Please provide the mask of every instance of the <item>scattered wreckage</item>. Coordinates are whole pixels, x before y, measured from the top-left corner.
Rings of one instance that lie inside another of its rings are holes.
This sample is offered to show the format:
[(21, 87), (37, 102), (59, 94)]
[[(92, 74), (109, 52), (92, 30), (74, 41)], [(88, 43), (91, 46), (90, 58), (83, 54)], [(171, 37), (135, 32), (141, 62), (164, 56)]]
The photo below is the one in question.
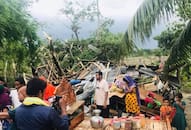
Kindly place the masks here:
[[(118, 75), (124, 75), (126, 74), (132, 76), (135, 80), (136, 81), (139, 88), (142, 106), (141, 104), (141, 111), (150, 116), (157, 115), (159, 114), (159, 105), (158, 107), (148, 108), (145, 104), (145, 98), (147, 98), (149, 93), (152, 92), (154, 93), (154, 97), (157, 101), (162, 102), (163, 97), (167, 96), (173, 101), (175, 95), (178, 91), (180, 86), (178, 81), (177, 83), (177, 78), (170, 76), (168, 81), (162, 81), (160, 77), (162, 76), (156, 72), (156, 71), (158, 67), (156, 66), (131, 66), (115, 67), (110, 65), (110, 63), (104, 64), (100, 62), (89, 62), (85, 65), (84, 66), (82, 62), (78, 63), (80, 64), (82, 69), (76, 72), (72, 72), (71, 74), (67, 75), (63, 75), (71, 84), (74, 91), (76, 95), (76, 100), (85, 100), (85, 105), (87, 106), (92, 104), (92, 97), (94, 93), (95, 75), (96, 71), (101, 70), (103, 71), (104, 77), (107, 81), (111, 84)], [(55, 85), (59, 83), (62, 76), (58, 73), (59, 69), (52, 63), (48, 61), (46, 65), (39, 66), (36, 70), (36, 73), (40, 76), (42, 75), (47, 78), (48, 81)], [(119, 115), (123, 113), (125, 111), (124, 108), (124, 99), (125, 95), (119, 92), (115, 92), (117, 93), (110, 93), (111, 100), (115, 100), (117, 104), (112, 106), (116, 107), (111, 109), (116, 110)], [(27, 75), (25, 74), (26, 79), (27, 79)]]

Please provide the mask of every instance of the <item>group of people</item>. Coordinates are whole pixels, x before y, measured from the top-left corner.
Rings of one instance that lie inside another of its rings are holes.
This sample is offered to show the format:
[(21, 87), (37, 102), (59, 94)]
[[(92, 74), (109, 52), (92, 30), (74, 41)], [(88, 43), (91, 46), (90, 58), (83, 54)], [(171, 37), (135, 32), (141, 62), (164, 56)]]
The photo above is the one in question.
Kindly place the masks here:
[(178, 130), (185, 130), (187, 126), (187, 124), (185, 116), (185, 112), (184, 112), (186, 104), (182, 99), (183, 98), (182, 93), (177, 93), (175, 97), (175, 102), (171, 105), (169, 100), (168, 98), (164, 98), (163, 100), (163, 104), (160, 109), (160, 113), (161, 119), (165, 120), (169, 120), (169, 121), (173, 127), (174, 127)]
[[(0, 79), (0, 108), (1, 106), (0, 118), (2, 121), (4, 130), (50, 130), (57, 128), (59, 130), (65, 130), (69, 129), (69, 119), (66, 112), (66, 97), (64, 96), (59, 100), (59, 104), (61, 108), (61, 113), (58, 113), (48, 102), (49, 98), (54, 95), (55, 88), (52, 84), (48, 83), (44, 77), (37, 77), (30, 79), (26, 86), (24, 79), (20, 77), (15, 80), (15, 90), (9, 91), (4, 81)], [(173, 126), (177, 128), (177, 130), (185, 130), (186, 126), (186, 121), (184, 111), (186, 103), (182, 100), (182, 94), (178, 93), (176, 97), (173, 105), (171, 106), (168, 99), (164, 98), (163, 103), (160, 109), (160, 113), (161, 119), (169, 119)], [(126, 96), (125, 97), (126, 112), (132, 115), (140, 115), (140, 104), (141, 106), (140, 100), (139, 91), (135, 81), (129, 76), (125, 75), (121, 80), (115, 80), (115, 84), (118, 88), (122, 89)], [(101, 116), (107, 118), (109, 117), (109, 106), (111, 105), (109, 99), (109, 85), (107, 81), (103, 77), (103, 73), (99, 70), (96, 74), (96, 82), (95, 89), (94, 102), (97, 108), (101, 110)], [(7, 106), (10, 106), (13, 105), (15, 109), (11, 109)], [(11, 99), (10, 97), (16, 96), (14, 95), (18, 96)]]
[[(133, 115), (139, 115), (140, 113), (140, 100), (139, 91), (137, 87), (135, 82), (130, 76), (126, 75), (120, 81), (116, 80), (115, 83), (117, 87), (123, 89), (123, 90), (126, 94), (125, 100), (126, 108), (126, 112), (127, 112)], [(109, 104), (109, 86), (108, 82), (104, 79), (103, 78), (103, 74), (101, 71), (97, 71), (99, 72), (96, 72), (96, 87), (95, 91), (94, 102), (99, 110), (100, 109), (101, 109), (101, 113), (100, 115), (104, 117), (109, 117), (109, 106), (113, 104)]]
[[(174, 101), (175, 101), (171, 106), (169, 100), (170, 99), (165, 98), (163, 99), (163, 103), (161, 107), (160, 108), (160, 117), (162, 120), (166, 120), (167, 119), (172, 123), (170, 124), (178, 130), (185, 130), (187, 125), (184, 111), (185, 109), (185, 102), (183, 101), (182, 100), (183, 97), (181, 93), (178, 93), (176, 96)], [(130, 76), (126, 75), (124, 76), (123, 76), (122, 80), (115, 80), (114, 82), (117, 87), (121, 89), (122, 89), (126, 96), (125, 95), (125, 100), (126, 112), (132, 115), (139, 115), (140, 113), (140, 107), (141, 103), (140, 101), (139, 90), (136, 84), (136, 83)], [(100, 115), (104, 117), (109, 117), (109, 106), (113, 105), (115, 104), (110, 104), (109, 99), (108, 92), (109, 94), (109, 85), (105, 79), (103, 79), (103, 74), (101, 71), (97, 71), (99, 72), (96, 72), (96, 81), (97, 79), (95, 94), (94, 101), (98, 109), (101, 109), (101, 113)]]
[[(54, 87), (43, 78), (41, 77), (37, 77), (33, 78), (28, 81), (27, 85), (25, 85), (24, 79), (20, 77), (20, 78), (16, 79), (15, 82), (15, 90), (12, 90), (7, 92), (4, 90), (6, 90), (3, 84), (0, 87), (0, 92), (1, 90), (0, 96), (3, 94), (3, 95), (7, 94), (6, 98), (9, 100), (2, 100), (0, 97), (0, 102), (2, 112), (0, 112), (0, 118), (3, 126), (3, 130), (53, 130), (51, 129), (65, 130), (69, 129), (69, 119), (66, 112), (66, 98), (64, 95), (59, 101), (59, 105), (61, 109), (60, 113), (55, 110), (48, 102), (48, 98), (49, 98), (54, 95), (54, 93), (55, 87)], [(6, 107), (11, 105), (15, 106), (12, 110), (8, 107)], [(10, 97), (13, 96), (14, 95), (14, 97)], [(16, 94), (17, 97), (15, 97)], [(12, 103), (11, 101), (12, 98)], [(1, 100), (3, 101), (2, 103)]]

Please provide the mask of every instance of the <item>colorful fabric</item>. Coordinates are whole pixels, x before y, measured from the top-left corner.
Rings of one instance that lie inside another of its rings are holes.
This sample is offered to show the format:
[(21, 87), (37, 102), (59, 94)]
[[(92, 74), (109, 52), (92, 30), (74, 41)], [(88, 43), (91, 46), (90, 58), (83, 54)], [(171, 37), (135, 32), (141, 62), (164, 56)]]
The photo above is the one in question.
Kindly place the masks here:
[(150, 103), (153, 104), (154, 102), (154, 100), (152, 98), (148, 97), (147, 96), (144, 100), (146, 106), (149, 102)]
[(129, 76), (127, 75), (126, 74), (124, 78), (126, 78), (124, 79), (128, 81), (128, 86), (132, 86), (135, 85), (135, 81)]
[(133, 113), (140, 113), (140, 107), (137, 101), (137, 97), (135, 93), (127, 93), (125, 99), (126, 108), (126, 112)]
[(176, 109), (170, 106), (161, 106), (160, 111), (161, 118), (164, 120), (167, 118), (170, 120), (171, 123), (173, 118), (174, 118), (176, 111)]
[[(176, 113), (172, 121), (172, 125), (174, 128), (175, 126), (177, 130), (185, 130), (185, 129), (187, 125), (186, 119), (185, 116), (184, 110), (181, 108), (180, 107), (178, 104), (174, 103), (173, 106), (174, 107), (176, 108)], [(180, 103), (184, 106), (186, 106), (186, 103), (183, 101)]]
[(23, 102), (23, 105), (28, 106), (33, 105), (37, 105), (48, 106), (50, 106), (41, 99), (37, 97), (26, 97)]
[(6, 119), (4, 120), (2, 120), (2, 126), (3, 130), (9, 130), (10, 128), (10, 122)]
[(149, 103), (147, 105), (148, 108), (152, 109), (154, 107), (153, 104)]
[(55, 88), (52, 84), (48, 83), (47, 84), (47, 85), (45, 89), (43, 98), (44, 100), (48, 100), (50, 97), (54, 96)]
[[(172, 111), (172, 107), (170, 106), (161, 106), (160, 111), (161, 118), (164, 120), (168, 117), (169, 117)], [(171, 119), (170, 118), (170, 120), (171, 120)]]
[(153, 92), (149, 92), (148, 95), (149, 97), (154, 98), (155, 98), (155, 94)]
[(4, 93), (0, 94), (0, 108), (3, 107), (8, 106), (6, 105), (11, 105), (11, 99), (8, 94), (9, 93)]
[(139, 89), (135, 82), (130, 76), (126, 75), (124, 78), (128, 81), (128, 87), (135, 87), (136, 93), (136, 98), (139, 105), (141, 105), (140, 96)]
[(43, 76), (41, 76), (38, 78), (46, 82), (47, 83), (46, 87), (44, 91), (43, 100), (47, 100), (47, 102), (49, 98), (53, 96), (54, 96), (55, 88), (56, 90), (55, 86), (51, 85), (53, 84), (48, 83), (45, 77)]
[(161, 102), (155, 99), (154, 98), (154, 102), (157, 106), (161, 106)]
[[(138, 88), (135, 82), (130, 76), (126, 75), (122, 77), (120, 75), (120, 77), (116, 79), (115, 83), (116, 85), (119, 89), (123, 89), (124, 92), (127, 93), (128, 89), (132, 87), (135, 87), (137, 99), (139, 106), (141, 104), (140, 99), (139, 89)], [(128, 86), (125, 82), (124, 80), (123, 82), (123, 77), (128, 83)]]

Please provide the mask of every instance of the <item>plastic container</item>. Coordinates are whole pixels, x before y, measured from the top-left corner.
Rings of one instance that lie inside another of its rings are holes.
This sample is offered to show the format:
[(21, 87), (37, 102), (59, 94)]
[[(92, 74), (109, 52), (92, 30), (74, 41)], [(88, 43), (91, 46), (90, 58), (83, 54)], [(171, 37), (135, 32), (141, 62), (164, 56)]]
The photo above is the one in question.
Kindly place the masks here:
[(125, 130), (132, 130), (132, 121), (130, 120), (126, 120), (125, 123)]

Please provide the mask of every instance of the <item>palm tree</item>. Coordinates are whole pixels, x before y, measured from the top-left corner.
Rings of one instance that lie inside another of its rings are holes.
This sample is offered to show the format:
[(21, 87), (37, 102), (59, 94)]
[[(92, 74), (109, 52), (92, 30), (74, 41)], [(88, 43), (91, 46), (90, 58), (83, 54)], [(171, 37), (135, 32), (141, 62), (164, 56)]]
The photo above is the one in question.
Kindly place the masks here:
[[(165, 17), (170, 18), (170, 17), (174, 12), (175, 14), (175, 9), (178, 5), (183, 7), (187, 2), (191, 2), (191, 0), (144, 0), (140, 7), (138, 9), (132, 20), (129, 25), (125, 35), (125, 39), (127, 44), (131, 46), (133, 43), (134, 45), (134, 39), (139, 38), (143, 41), (150, 36), (152, 32), (152, 28), (158, 24), (156, 23), (159, 23), (161, 19)], [(180, 34), (171, 50), (169, 57), (166, 63), (166, 67), (165, 67), (167, 72), (175, 68), (177, 68), (185, 64), (186, 63), (190, 63), (191, 59), (191, 19), (189, 19), (184, 29)]]

